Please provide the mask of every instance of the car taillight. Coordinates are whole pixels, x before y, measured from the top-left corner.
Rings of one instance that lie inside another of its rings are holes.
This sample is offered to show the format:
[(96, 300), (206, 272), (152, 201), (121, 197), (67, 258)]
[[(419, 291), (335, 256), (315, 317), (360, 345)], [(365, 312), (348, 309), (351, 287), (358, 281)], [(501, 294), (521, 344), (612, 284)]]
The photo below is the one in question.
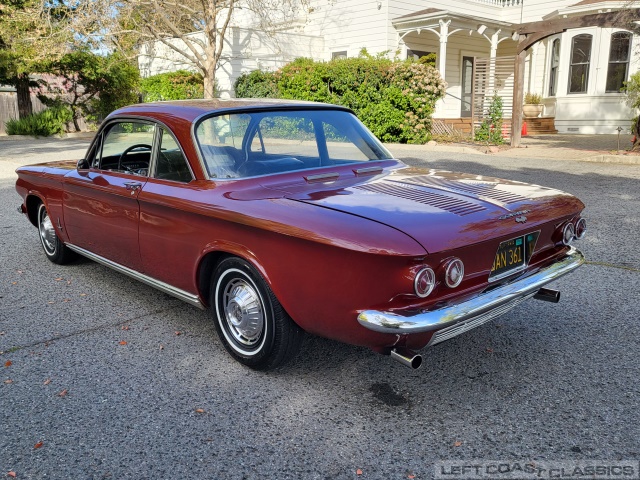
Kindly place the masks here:
[(422, 298), (426, 297), (432, 292), (435, 287), (436, 279), (434, 271), (431, 268), (427, 267), (420, 270), (417, 274), (414, 281), (414, 286), (416, 295)]
[(445, 282), (448, 287), (453, 288), (457, 287), (461, 283), (464, 276), (464, 264), (459, 258), (455, 258), (448, 261), (446, 265), (445, 274)]
[(575, 227), (575, 238), (577, 239), (581, 239), (585, 236), (587, 228), (586, 220), (583, 218), (581, 218), (576, 222)]
[(575, 228), (572, 222), (567, 222), (563, 228), (562, 231), (562, 240), (563, 244), (568, 245), (570, 245), (573, 241), (575, 237)]

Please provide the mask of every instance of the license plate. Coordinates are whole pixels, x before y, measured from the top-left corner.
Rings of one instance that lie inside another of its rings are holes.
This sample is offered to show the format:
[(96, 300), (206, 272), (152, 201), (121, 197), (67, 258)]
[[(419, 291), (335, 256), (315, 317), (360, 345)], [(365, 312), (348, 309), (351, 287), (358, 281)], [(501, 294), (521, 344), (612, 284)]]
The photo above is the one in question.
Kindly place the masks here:
[(521, 236), (502, 242), (499, 246), (494, 259), (489, 278), (491, 282), (525, 269), (533, 252), (539, 233), (535, 232)]

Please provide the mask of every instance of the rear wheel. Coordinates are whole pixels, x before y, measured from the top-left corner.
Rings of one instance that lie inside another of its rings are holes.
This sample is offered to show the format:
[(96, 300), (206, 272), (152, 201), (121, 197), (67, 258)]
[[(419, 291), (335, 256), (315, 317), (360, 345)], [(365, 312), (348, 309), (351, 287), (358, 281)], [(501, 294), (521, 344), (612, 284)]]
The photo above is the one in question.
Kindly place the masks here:
[(290, 361), (298, 351), (304, 334), (303, 330), (291, 320), (267, 284), (256, 270), (247, 262), (239, 258), (231, 257), (222, 261), (214, 271), (210, 294), (210, 302), (217, 332), (225, 348), (236, 360), (245, 365), (258, 370), (269, 370)]
[(38, 207), (38, 228), (40, 240), (47, 258), (54, 263), (59, 264), (64, 264), (72, 260), (74, 255), (72, 251), (68, 249), (58, 237), (51, 219), (44, 204), (40, 203)]

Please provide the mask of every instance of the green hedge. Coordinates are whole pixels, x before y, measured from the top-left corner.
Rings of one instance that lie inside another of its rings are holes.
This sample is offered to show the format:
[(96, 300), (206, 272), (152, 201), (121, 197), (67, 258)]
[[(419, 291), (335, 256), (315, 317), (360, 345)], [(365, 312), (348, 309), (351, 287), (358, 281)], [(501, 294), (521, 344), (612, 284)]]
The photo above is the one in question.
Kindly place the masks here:
[(178, 69), (178, 71), (160, 74), (149, 77), (142, 80), (140, 85), (144, 100), (146, 102), (203, 98), (204, 96), (203, 78), (201, 74)]
[(17, 135), (50, 136), (56, 134), (63, 134), (66, 130), (66, 124), (72, 121), (72, 114), (69, 107), (58, 105), (20, 119), (14, 120), (10, 120), (6, 122), (6, 131), (8, 135)]
[(314, 101), (343, 105), (353, 109), (358, 116), (377, 137), (386, 142), (423, 143), (430, 139), (431, 118), (437, 100), (444, 95), (445, 85), (438, 72), (433, 66), (414, 61), (396, 62), (383, 58), (363, 55), (355, 58), (336, 59), (329, 62), (318, 62), (304, 58), (299, 58), (275, 72), (255, 71), (241, 76), (234, 85), (236, 97), (270, 97)]

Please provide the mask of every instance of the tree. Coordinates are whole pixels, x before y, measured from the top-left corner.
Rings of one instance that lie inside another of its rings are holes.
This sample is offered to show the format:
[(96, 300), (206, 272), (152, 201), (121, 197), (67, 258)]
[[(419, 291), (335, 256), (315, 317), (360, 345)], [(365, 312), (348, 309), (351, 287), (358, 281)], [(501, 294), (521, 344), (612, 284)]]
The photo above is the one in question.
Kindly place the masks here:
[(57, 60), (41, 64), (40, 70), (57, 76), (58, 86), (49, 85), (46, 93), (39, 94), (39, 98), (47, 105), (62, 104), (68, 105), (72, 113), (72, 118), (76, 131), (80, 131), (78, 120), (83, 116), (92, 119), (101, 119), (115, 109), (137, 101), (137, 89), (139, 81), (139, 73), (137, 68), (119, 54), (113, 54), (106, 56), (97, 55), (85, 49), (75, 51), (65, 54)]
[(20, 119), (32, 113), (30, 94), (30, 88), (36, 85), (29, 76), (39, 62), (47, 58), (55, 58), (64, 52), (71, 38), (71, 31), (68, 27), (70, 10), (64, 3), (53, 0), (0, 0), (0, 84), (10, 85), (16, 87)]
[[(101, 3), (96, 20), (102, 22), (102, 31), (111, 38), (115, 45), (130, 46), (133, 38), (139, 47), (143, 44), (150, 46), (157, 42), (162, 45), (187, 66), (202, 74), (204, 82), (204, 97), (210, 98), (214, 97), (216, 72), (221, 60), (226, 36), (233, 18), (249, 18), (256, 28), (268, 33), (289, 25), (302, 11), (308, 0), (107, 0), (94, 0)], [(110, 11), (118, 11), (118, 16), (103, 14)]]

